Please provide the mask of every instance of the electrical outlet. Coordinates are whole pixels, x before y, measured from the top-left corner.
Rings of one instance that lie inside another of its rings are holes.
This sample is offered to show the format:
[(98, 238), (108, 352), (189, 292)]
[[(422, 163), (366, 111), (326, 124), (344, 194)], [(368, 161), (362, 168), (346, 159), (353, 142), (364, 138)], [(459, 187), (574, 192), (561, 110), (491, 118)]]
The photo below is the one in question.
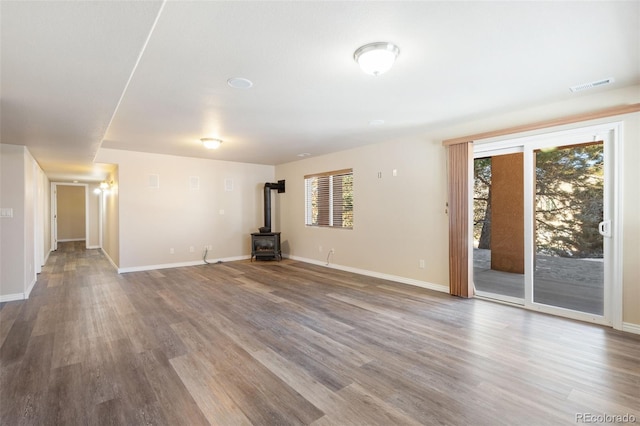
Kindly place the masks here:
[(323, 247), (321, 245), (319, 246), (318, 247), (319, 252), (322, 252), (323, 251)]
[(420, 259), (419, 262), (419, 267), (420, 269), (424, 269), (426, 264), (425, 260), (424, 259)]
[(195, 250), (194, 246), (190, 246), (189, 251), (190, 253), (194, 253), (195, 251)]
[(169, 251), (170, 254), (174, 254), (175, 252), (174, 248), (170, 248)]

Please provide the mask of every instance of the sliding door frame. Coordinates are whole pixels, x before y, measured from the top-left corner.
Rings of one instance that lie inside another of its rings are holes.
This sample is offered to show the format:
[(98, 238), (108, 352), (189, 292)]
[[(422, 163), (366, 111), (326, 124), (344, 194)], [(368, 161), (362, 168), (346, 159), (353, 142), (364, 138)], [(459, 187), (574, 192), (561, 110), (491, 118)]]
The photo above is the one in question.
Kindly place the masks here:
[[(622, 238), (623, 234), (622, 211), (622, 148), (621, 144), (623, 128), (622, 122), (614, 122), (582, 127), (569, 130), (551, 132), (521, 137), (514, 135), (507, 139), (479, 142), (475, 141), (473, 158), (485, 155), (497, 155), (515, 152), (524, 152), (525, 266), (525, 289), (524, 308), (579, 320), (612, 326), (617, 329), (622, 329)], [(612, 239), (604, 238), (605, 251), (610, 258), (605, 264), (604, 303), (604, 314), (600, 316), (534, 302), (533, 295), (535, 220), (534, 206), (535, 182), (534, 150), (557, 144), (560, 139), (563, 146), (589, 141), (604, 141), (605, 169), (604, 220), (611, 220)], [(469, 218), (471, 223), (473, 216), (473, 204), (471, 204)], [(473, 175), (469, 180), (473, 183)]]

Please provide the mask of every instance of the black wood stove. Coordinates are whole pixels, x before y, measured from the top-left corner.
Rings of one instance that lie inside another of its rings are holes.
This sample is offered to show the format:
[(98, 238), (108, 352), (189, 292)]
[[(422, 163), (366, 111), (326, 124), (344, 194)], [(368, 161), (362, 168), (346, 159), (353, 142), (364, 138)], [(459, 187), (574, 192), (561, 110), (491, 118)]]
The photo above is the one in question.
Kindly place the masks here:
[(278, 193), (285, 193), (285, 181), (281, 180), (276, 183), (265, 183), (264, 190), (264, 216), (265, 226), (259, 228), (259, 233), (251, 233), (251, 261), (254, 257), (258, 260), (269, 260), (271, 259), (282, 260), (281, 247), (280, 232), (271, 232), (271, 190), (277, 190)]
[(264, 260), (273, 259), (282, 260), (282, 257), (280, 245), (280, 232), (267, 233), (251, 233), (251, 240), (252, 247), (251, 256), (252, 261), (254, 257), (258, 260)]

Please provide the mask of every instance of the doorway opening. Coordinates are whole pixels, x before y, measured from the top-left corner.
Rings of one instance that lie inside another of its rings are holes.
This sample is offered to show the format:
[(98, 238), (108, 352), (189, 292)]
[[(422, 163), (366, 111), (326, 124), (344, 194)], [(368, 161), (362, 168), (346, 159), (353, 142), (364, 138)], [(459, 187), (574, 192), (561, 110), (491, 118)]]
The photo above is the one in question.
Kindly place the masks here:
[(87, 245), (89, 236), (88, 211), (88, 185), (77, 183), (52, 183), (52, 212), (52, 224), (51, 228), (52, 234), (52, 250), (57, 250), (58, 242), (85, 241), (85, 246)]

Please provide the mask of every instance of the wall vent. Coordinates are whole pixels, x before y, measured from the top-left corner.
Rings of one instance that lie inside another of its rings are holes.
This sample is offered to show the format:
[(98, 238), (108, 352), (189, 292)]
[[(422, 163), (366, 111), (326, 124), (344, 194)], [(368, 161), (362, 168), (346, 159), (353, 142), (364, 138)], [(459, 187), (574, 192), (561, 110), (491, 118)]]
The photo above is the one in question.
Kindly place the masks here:
[(600, 86), (609, 84), (614, 82), (614, 78), (605, 78), (607, 79), (602, 79), (600, 80), (582, 84), (570, 87), (571, 92), (576, 92)]

